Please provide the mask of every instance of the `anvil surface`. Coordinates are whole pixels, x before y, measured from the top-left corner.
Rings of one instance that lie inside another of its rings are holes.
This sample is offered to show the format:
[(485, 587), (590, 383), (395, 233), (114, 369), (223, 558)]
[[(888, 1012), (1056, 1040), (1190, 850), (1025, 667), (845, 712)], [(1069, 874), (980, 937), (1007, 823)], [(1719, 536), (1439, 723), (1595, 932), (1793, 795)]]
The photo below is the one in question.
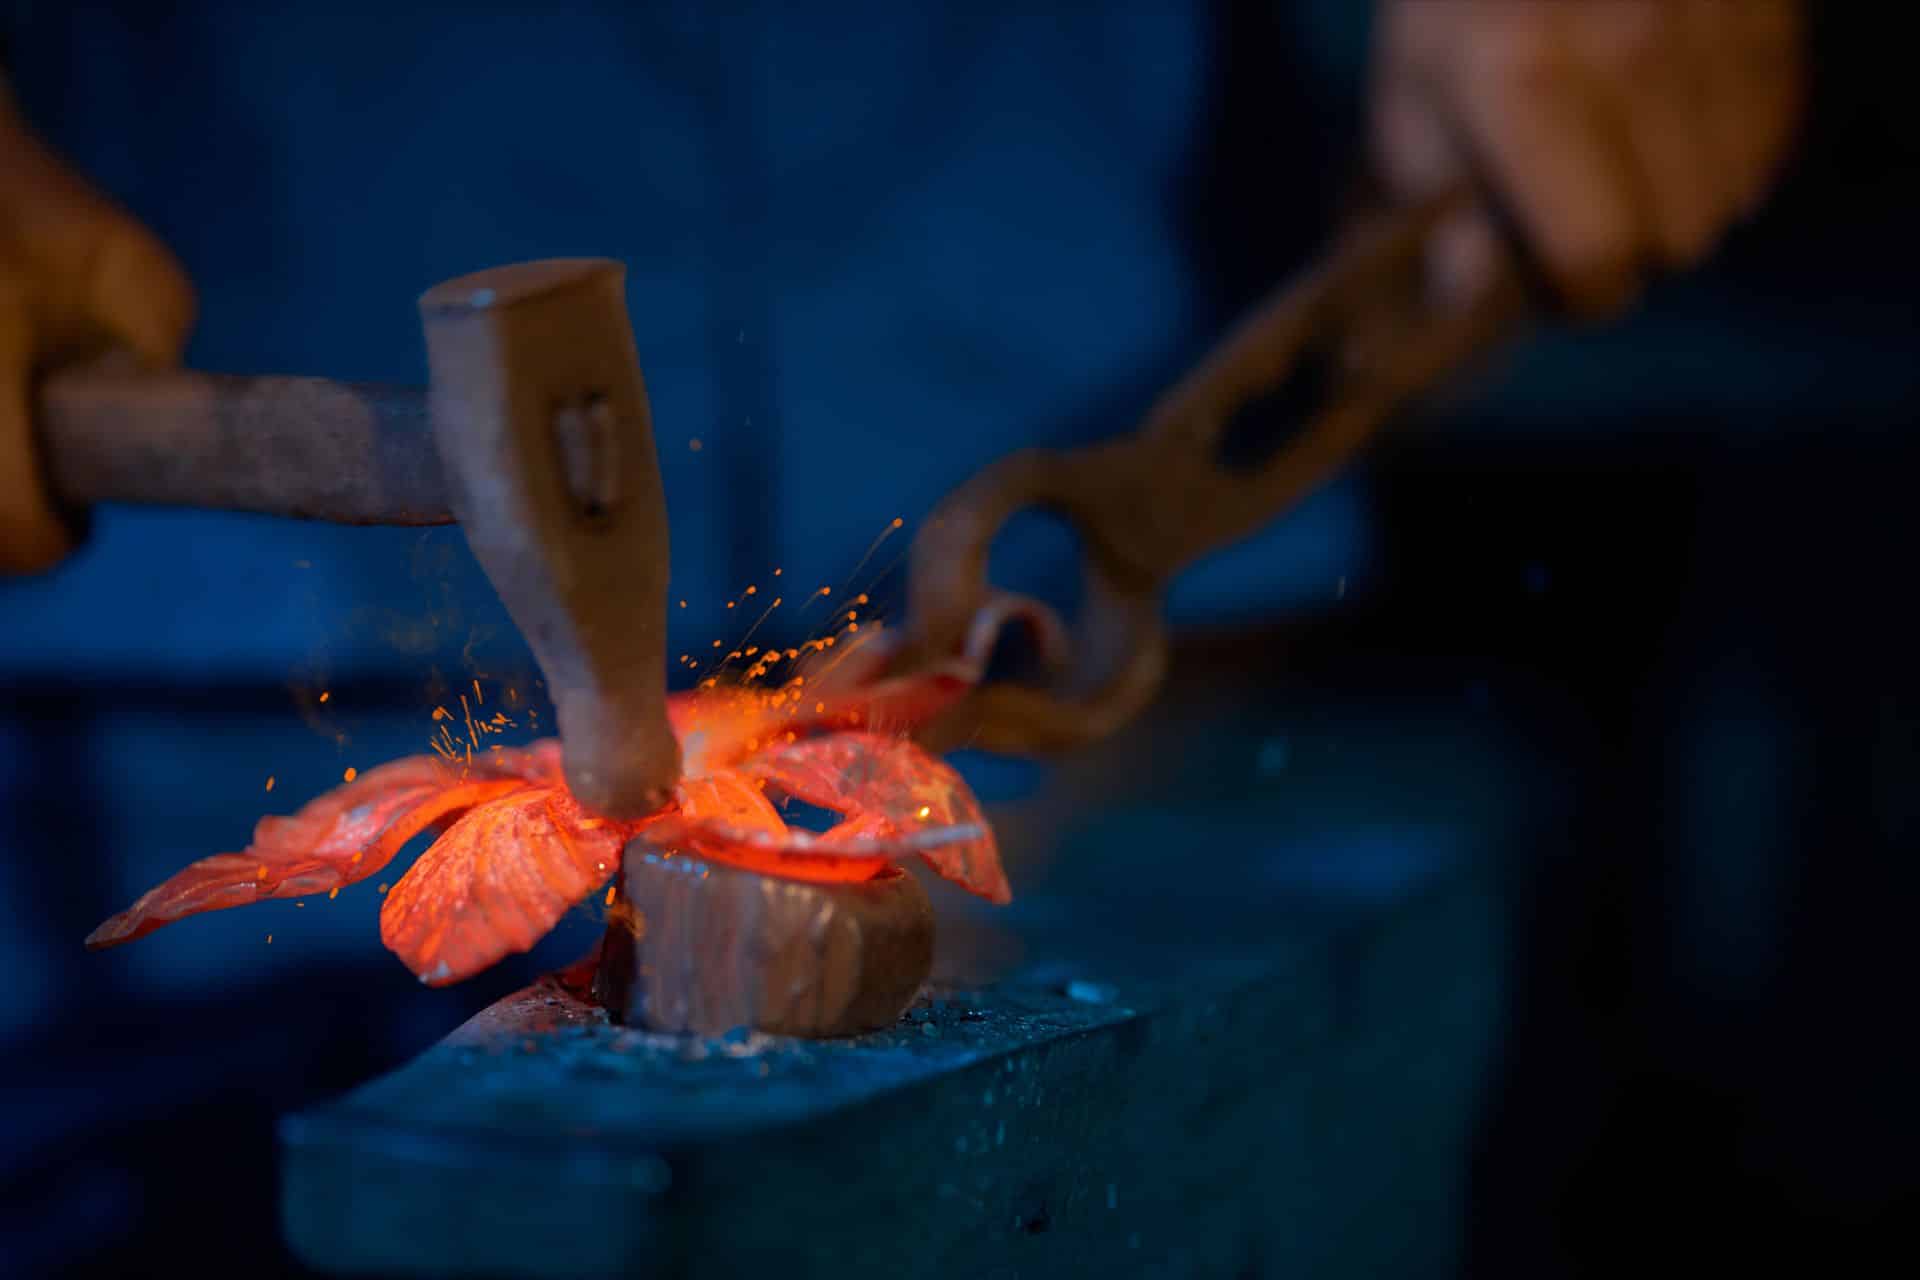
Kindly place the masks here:
[(730, 1275), (772, 1266), (789, 1275), (1442, 1275), (1453, 1269), (1476, 1105), (1495, 1042), (1506, 984), (1500, 865), (1540, 798), (1524, 756), (1466, 702), (1375, 710), (1239, 691), (1188, 691), (1123, 743), (1057, 771), (1037, 798), (1001, 815), (1018, 899), (1002, 912), (964, 908), (943, 920), (946, 974), (895, 1028), (851, 1040), (811, 1042), (744, 1034), (699, 1041), (618, 1028), (551, 978), (489, 1009), (411, 1065), (283, 1125), (283, 1222), (295, 1251), (321, 1270), (393, 1274)]

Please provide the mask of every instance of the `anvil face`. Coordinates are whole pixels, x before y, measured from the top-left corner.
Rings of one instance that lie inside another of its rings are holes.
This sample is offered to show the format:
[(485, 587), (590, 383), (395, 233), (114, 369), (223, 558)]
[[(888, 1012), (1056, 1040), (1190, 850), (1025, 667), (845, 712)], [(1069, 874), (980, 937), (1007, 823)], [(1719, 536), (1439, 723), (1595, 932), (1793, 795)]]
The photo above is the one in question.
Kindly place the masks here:
[[(1155, 747), (1170, 726), (1055, 774), (1044, 795), (1001, 821), (1011, 847), (1028, 831), (1046, 836), (1047, 865), (1016, 861), (1024, 892), (1010, 908), (944, 920), (949, 944), (985, 927), (1008, 946), (989, 969), (943, 954), (928, 993), (891, 1026), (853, 1038), (813, 1041), (749, 1032), (672, 1036), (616, 1025), (589, 1001), (551, 980), (500, 1004), (412, 1065), (284, 1126), (285, 1222), (296, 1251), (323, 1269), (438, 1274), (476, 1266), (528, 1275), (739, 1274), (762, 1266), (801, 1276), (1138, 1272), (1320, 1275), (1359, 1261), (1393, 1275), (1448, 1254), (1478, 1093), (1493, 1043), (1505, 978), (1496, 862), (1524, 790), (1524, 753), (1473, 723), (1343, 717), (1297, 696), (1183, 708), (1202, 722), (1176, 763)], [(1365, 786), (1342, 760), (1365, 761)]]

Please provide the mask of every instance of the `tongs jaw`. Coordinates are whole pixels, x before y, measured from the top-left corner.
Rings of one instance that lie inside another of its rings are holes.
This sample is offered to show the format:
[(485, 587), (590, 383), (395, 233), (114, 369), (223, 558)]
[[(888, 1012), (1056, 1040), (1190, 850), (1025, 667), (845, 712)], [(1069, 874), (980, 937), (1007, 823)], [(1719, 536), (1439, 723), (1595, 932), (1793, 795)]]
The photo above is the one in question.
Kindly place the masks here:
[[(1011, 454), (977, 474), (938, 504), (911, 548), (908, 627), (895, 638), (894, 669), (907, 670), (964, 656), (983, 669), (1003, 627), (1017, 620), (1033, 628), (1049, 674), (1045, 684), (985, 683), (926, 734), (939, 747), (966, 744), (1011, 753), (1052, 752), (1101, 739), (1121, 727), (1153, 698), (1165, 671), (1169, 643), (1161, 605), (1168, 581), (1191, 562), (1262, 527), (1310, 493), (1374, 437), (1396, 412), (1519, 330), (1529, 302), (1517, 267), (1505, 262), (1467, 305), (1436, 304), (1428, 284), (1431, 238), (1467, 197), (1454, 196), (1356, 221), (1313, 270), (1263, 303), (1157, 402), (1138, 433), (1071, 450), (1031, 449)], [(989, 547), (1011, 516), (1033, 507), (1055, 512), (1073, 524), (1085, 545), (1086, 598), (1071, 635), (1047, 606), (994, 590), (986, 578)]]

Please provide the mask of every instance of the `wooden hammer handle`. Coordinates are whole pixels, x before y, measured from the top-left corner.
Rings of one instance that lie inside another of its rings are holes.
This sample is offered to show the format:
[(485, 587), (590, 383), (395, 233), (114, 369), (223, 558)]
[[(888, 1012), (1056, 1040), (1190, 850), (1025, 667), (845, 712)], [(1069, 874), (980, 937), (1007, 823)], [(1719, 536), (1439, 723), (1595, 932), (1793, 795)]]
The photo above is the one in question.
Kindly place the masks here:
[(57, 373), (42, 382), (37, 398), (36, 423), (45, 468), (54, 495), (73, 506), (118, 502), (218, 508), (353, 524), (435, 525), (453, 522), (443, 472), (428, 419), (426, 394), (421, 389), (292, 377), (249, 377), (189, 372), (147, 373), (87, 371)]

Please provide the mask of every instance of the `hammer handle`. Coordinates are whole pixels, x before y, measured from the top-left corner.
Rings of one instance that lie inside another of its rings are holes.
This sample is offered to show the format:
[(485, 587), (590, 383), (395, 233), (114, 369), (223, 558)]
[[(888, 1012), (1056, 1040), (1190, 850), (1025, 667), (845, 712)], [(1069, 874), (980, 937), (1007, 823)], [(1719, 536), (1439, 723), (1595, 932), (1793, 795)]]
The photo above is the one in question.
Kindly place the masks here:
[(95, 370), (52, 375), (38, 389), (36, 421), (46, 471), (55, 496), (74, 506), (118, 502), (218, 508), (353, 524), (436, 525), (454, 521), (422, 389), (289, 377), (249, 377), (190, 372), (108, 373)]

